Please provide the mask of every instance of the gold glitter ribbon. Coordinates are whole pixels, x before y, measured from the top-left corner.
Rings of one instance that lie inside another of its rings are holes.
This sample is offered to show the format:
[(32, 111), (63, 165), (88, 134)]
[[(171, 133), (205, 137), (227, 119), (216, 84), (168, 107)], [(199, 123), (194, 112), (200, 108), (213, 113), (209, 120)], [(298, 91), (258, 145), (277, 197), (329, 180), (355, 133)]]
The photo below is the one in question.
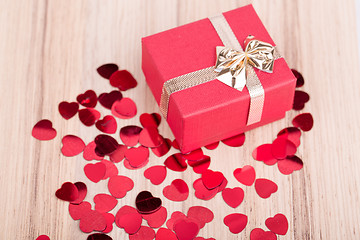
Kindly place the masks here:
[(254, 70), (254, 67), (262, 71), (271, 73), (273, 69), (274, 61), (281, 57), (276, 50), (271, 44), (257, 40), (252, 36), (245, 38), (245, 50), (243, 50), (231, 28), (223, 15), (219, 15), (209, 19), (217, 32), (225, 47), (220, 46), (216, 47), (217, 54), (217, 58), (215, 66), (192, 72), (169, 80), (164, 83), (160, 103), (160, 110), (166, 119), (167, 118), (170, 95), (175, 92), (179, 91), (217, 79), (225, 84), (238, 90), (241, 92), (246, 84), (250, 97), (250, 102), (247, 126), (258, 122), (261, 120), (264, 102), (264, 90), (261, 83)]

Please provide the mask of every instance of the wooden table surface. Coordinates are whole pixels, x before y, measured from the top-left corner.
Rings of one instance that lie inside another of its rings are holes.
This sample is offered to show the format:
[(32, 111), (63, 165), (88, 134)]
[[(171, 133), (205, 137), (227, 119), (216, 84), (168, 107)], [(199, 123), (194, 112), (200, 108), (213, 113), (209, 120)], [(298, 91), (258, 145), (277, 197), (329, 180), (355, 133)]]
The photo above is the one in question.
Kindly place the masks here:
[[(304, 169), (289, 176), (281, 175), (275, 166), (267, 166), (252, 159), (251, 152), (258, 145), (272, 141), (280, 129), (291, 125), (291, 119), (299, 113), (292, 111), (282, 120), (248, 132), (245, 147), (233, 148), (222, 145), (214, 151), (206, 151), (212, 158), (211, 169), (222, 171), (228, 179), (230, 187), (241, 186), (232, 175), (233, 170), (247, 164), (254, 166), (258, 177), (266, 177), (276, 182), (280, 189), (269, 199), (259, 199), (253, 187), (245, 187), (245, 200), (238, 208), (232, 209), (225, 204), (220, 194), (210, 201), (197, 200), (191, 187), (189, 200), (181, 203), (166, 201), (161, 190), (175, 178), (183, 178), (190, 186), (198, 176), (189, 170), (183, 173), (169, 171), (166, 180), (159, 186), (152, 185), (143, 176), (144, 169), (129, 172), (119, 163), (119, 173), (131, 176), (135, 183), (134, 189), (120, 201), (114, 212), (121, 206), (126, 204), (133, 205), (138, 192), (145, 189), (149, 190), (156, 196), (162, 197), (169, 213), (178, 210), (185, 212), (192, 205), (202, 205), (214, 210), (215, 220), (200, 231), (199, 236), (221, 239), (249, 239), (251, 229), (258, 227), (266, 229), (265, 220), (279, 212), (285, 214), (289, 220), (289, 233), (277, 239), (360, 239), (360, 158), (360, 135), (359, 110), (360, 96), (359, 63), (356, 28), (355, 1), (317, 0), (292, 0), (217, 1), (163, 0), (101, 1), (39, 0), (35, 1), (1, 0), (0, 5), (0, 77), (1, 100), (0, 149), (1, 160), (0, 177), (0, 214), (1, 224), (0, 239), (34, 239), (41, 234), (48, 234), (52, 240), (86, 239), (87, 235), (79, 230), (78, 223), (72, 220), (68, 213), (68, 204), (55, 198), (54, 194), (64, 181), (84, 181), (90, 189), (86, 200), (91, 201), (96, 193), (107, 191), (106, 180), (96, 184), (89, 181), (83, 173), (83, 167), (87, 162), (81, 156), (69, 158), (61, 155), (61, 136), (68, 134), (80, 135), (87, 143), (99, 132), (95, 129), (83, 126), (76, 117), (67, 121), (61, 118), (57, 110), (58, 103), (64, 100), (73, 102), (77, 95), (88, 89), (93, 89), (98, 93), (111, 90), (110, 85), (95, 72), (99, 65), (109, 62), (117, 63), (121, 68), (131, 71), (138, 80), (138, 87), (123, 94), (133, 98), (138, 105), (138, 113), (158, 111), (158, 107), (145, 81), (141, 68), (141, 37), (197, 20), (252, 3), (290, 66), (301, 71), (306, 79), (304, 89), (312, 98), (303, 111), (312, 113), (315, 121), (314, 129), (304, 134), (297, 154), (304, 160)], [(31, 137), (31, 129), (36, 122), (44, 118), (51, 119), (59, 134), (53, 141), (41, 142)], [(246, 229), (238, 235), (231, 234), (223, 222), (225, 215), (235, 212), (244, 213), (250, 218)], [(110, 235), (115, 239), (128, 239), (124, 231), (115, 227)], [(167, 124), (163, 122), (159, 130), (164, 136), (173, 138)], [(133, 119), (119, 122), (120, 126), (139, 123), (138, 116)], [(149, 165), (161, 164), (165, 157), (157, 159), (152, 154)]]

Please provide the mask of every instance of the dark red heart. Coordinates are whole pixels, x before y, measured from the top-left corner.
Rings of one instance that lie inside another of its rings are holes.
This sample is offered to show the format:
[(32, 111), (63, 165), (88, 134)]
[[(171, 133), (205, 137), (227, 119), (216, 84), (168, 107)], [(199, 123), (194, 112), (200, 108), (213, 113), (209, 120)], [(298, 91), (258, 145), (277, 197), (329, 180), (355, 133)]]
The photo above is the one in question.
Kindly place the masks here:
[(131, 125), (123, 127), (120, 130), (120, 137), (123, 143), (127, 146), (131, 147), (136, 145), (139, 141), (139, 137), (140, 133), (142, 130), (142, 128), (134, 125)]
[(141, 113), (140, 119), (139, 117), (141, 125), (145, 128), (148, 127), (153, 127), (157, 128), (160, 124), (161, 122), (161, 118), (160, 114), (156, 113), (149, 114), (147, 113), (143, 113), (142, 115)]
[(112, 74), (118, 70), (118, 66), (117, 65), (112, 63), (107, 63), (109, 64), (105, 64), (97, 68), (97, 73), (98, 71), (99, 75), (106, 79), (109, 79)]
[(163, 142), (160, 146), (153, 148), (151, 148), (152, 151), (156, 156), (161, 157), (167, 154), (171, 148), (172, 144), (171, 140), (167, 138), (164, 138)]
[(97, 102), (97, 97), (96, 93), (92, 90), (88, 90), (83, 94), (81, 94), (77, 96), (77, 100), (79, 104), (88, 108), (94, 108), (96, 106)]
[(41, 120), (35, 124), (32, 130), (32, 136), (37, 139), (40, 140), (50, 140), (55, 138), (57, 133), (55, 129), (52, 127), (52, 123), (50, 120), (44, 119), (42, 120)]
[(116, 132), (117, 128), (117, 123), (114, 117), (110, 115), (106, 115), (102, 120), (98, 120), (96, 123), (96, 128), (105, 133), (112, 134), (113, 134)]
[(134, 88), (137, 86), (137, 82), (133, 76), (132, 77), (131, 73), (126, 70), (123, 70), (119, 71), (115, 71), (109, 78), (111, 86), (119, 88), (119, 90), (124, 91), (128, 90), (129, 89)]
[(64, 101), (60, 103), (58, 107), (59, 112), (62, 117), (67, 120), (71, 118), (78, 112), (79, 108), (79, 104), (77, 102), (73, 102), (69, 103), (69, 102)]
[(101, 160), (105, 157), (103, 156), (98, 156), (95, 151), (96, 145), (94, 141), (92, 141), (84, 148), (83, 155), (84, 159), (89, 161), (92, 160)]
[(121, 100), (122, 98), (123, 97), (121, 92), (116, 90), (113, 91), (109, 93), (103, 93), (99, 95), (98, 100), (100, 104), (104, 107), (108, 109), (111, 109), (114, 102), (117, 101)]
[(85, 198), (87, 194), (87, 187), (85, 183), (81, 182), (77, 182), (73, 184), (77, 187), (78, 191), (78, 197), (76, 200), (69, 202), (72, 204), (80, 204)]
[(114, 240), (111, 237), (105, 234), (101, 233), (96, 233), (89, 235), (87, 238), (87, 240)]
[(288, 229), (288, 222), (286, 216), (280, 213), (278, 214), (277, 214), (273, 217), (268, 218), (265, 222), (265, 224), (268, 228), (270, 230), (275, 234), (284, 235), (287, 233)]
[(170, 156), (165, 160), (164, 165), (168, 168), (174, 171), (182, 172), (186, 170), (187, 169), (187, 165), (184, 158), (183, 159), (183, 154), (179, 153), (176, 153)]
[(291, 69), (292, 73), (293, 73), (297, 80), (296, 85), (296, 87), (300, 87), (304, 85), (304, 79), (301, 73), (294, 69)]
[(79, 110), (79, 118), (82, 123), (86, 126), (90, 126), (94, 125), (96, 121), (100, 118), (101, 115), (100, 114), (97, 110), (90, 108), (85, 108), (87, 109), (83, 109)]
[(307, 93), (302, 91), (296, 90), (295, 92), (293, 104), (293, 109), (296, 110), (301, 110), (305, 107), (305, 103), (309, 101), (310, 97)]
[(309, 131), (312, 129), (314, 121), (312, 115), (309, 113), (303, 113), (298, 115), (293, 119), (292, 123), (294, 126), (299, 128), (304, 131)]
[(96, 145), (95, 151), (97, 155), (101, 156), (108, 155), (112, 154), (115, 150), (116, 151), (119, 145), (117, 141), (112, 137), (107, 135), (101, 134), (97, 136), (96, 136), (94, 141)]
[(136, 198), (136, 207), (139, 212), (143, 214), (149, 214), (154, 212), (160, 209), (162, 202), (160, 198), (153, 197), (151, 193), (147, 191), (143, 191), (139, 193)]
[(57, 190), (55, 194), (57, 198), (58, 198), (65, 201), (75, 201), (79, 196), (78, 188), (73, 183), (69, 182), (66, 182), (62, 184), (61, 188)]

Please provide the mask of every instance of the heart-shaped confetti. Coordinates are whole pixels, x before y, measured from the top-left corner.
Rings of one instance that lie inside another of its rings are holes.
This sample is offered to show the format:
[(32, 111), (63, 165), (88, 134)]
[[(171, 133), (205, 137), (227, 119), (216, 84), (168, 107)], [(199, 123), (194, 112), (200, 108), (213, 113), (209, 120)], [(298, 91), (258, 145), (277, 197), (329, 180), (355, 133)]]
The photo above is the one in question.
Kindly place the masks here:
[(168, 168), (174, 171), (182, 172), (186, 170), (187, 169), (187, 165), (184, 158), (183, 159), (183, 154), (179, 153), (174, 153), (176, 154), (171, 155), (165, 160), (164, 165)]
[(193, 184), (193, 188), (195, 189), (195, 196), (200, 199), (205, 200), (209, 200), (213, 198), (218, 192), (218, 189), (216, 188), (209, 190), (211, 189), (206, 188), (201, 178), (199, 179), (195, 180)]
[(85, 198), (87, 194), (87, 187), (85, 183), (81, 182), (77, 182), (73, 184), (77, 187), (78, 191), (78, 198), (75, 200), (70, 202), (70, 203), (75, 204), (80, 204)]
[(219, 186), (220, 186), (224, 179), (224, 175), (220, 172), (207, 169), (202, 174), (202, 180), (205, 187), (209, 189), (213, 189)]
[(234, 214), (227, 215), (224, 219), (224, 224), (229, 227), (230, 232), (237, 234), (241, 232), (245, 228), (247, 224), (248, 218), (246, 215), (238, 213), (232, 213)]
[(77, 99), (78, 103), (85, 107), (90, 108), (94, 108), (96, 106), (97, 102), (97, 97), (96, 93), (92, 90), (88, 90), (83, 94), (81, 94), (77, 96)]
[(252, 230), (250, 236), (250, 240), (276, 240), (277, 238), (277, 237), (273, 232), (269, 231), (265, 231), (259, 228), (256, 228)]
[(117, 125), (116, 121), (114, 117), (110, 115), (106, 115), (102, 120), (98, 120), (96, 123), (96, 128), (101, 131), (105, 133), (112, 134), (114, 134), (115, 133), (117, 129)]
[(106, 229), (101, 232), (106, 233), (107, 233), (111, 232), (113, 228), (113, 224), (115, 220), (115, 219), (114, 215), (110, 213), (105, 212), (103, 213), (102, 214), (106, 220)]
[(239, 206), (242, 202), (244, 198), (244, 192), (240, 187), (237, 187), (233, 188), (226, 188), (222, 191), (222, 195), (223, 199), (230, 207), (235, 208)]
[(164, 142), (159, 146), (154, 148), (151, 148), (152, 151), (156, 156), (161, 157), (167, 154), (171, 148), (172, 144), (170, 143), (172, 143), (170, 139), (166, 138), (162, 141)]
[(64, 101), (60, 103), (58, 107), (59, 112), (62, 117), (67, 120), (73, 117), (78, 112), (79, 108), (79, 104), (77, 102), (73, 102), (69, 103), (69, 102)]
[(106, 227), (106, 220), (104, 216), (102, 214), (95, 210), (92, 210), (85, 212), (83, 216), (81, 217), (79, 225), (81, 231), (86, 232), (84, 233), (89, 233), (93, 231), (103, 231)]
[(252, 153), (252, 155), (255, 160), (262, 161), (267, 165), (274, 165), (277, 161), (277, 159), (273, 156), (272, 151), (272, 144), (265, 144), (258, 146)]
[(171, 185), (167, 186), (163, 189), (163, 195), (168, 199), (174, 201), (185, 201), (188, 197), (189, 193), (189, 189), (187, 184), (186, 183), (186, 182), (181, 179), (174, 179), (176, 180), (172, 181)]
[(272, 155), (277, 159), (283, 159), (287, 157), (288, 156), (292, 156), (296, 153), (297, 149), (295, 144), (289, 140), (285, 138), (281, 137), (277, 138), (273, 141), (271, 148)]
[(104, 175), (105, 177), (106, 170), (106, 166), (104, 163), (100, 162), (94, 164), (90, 163), (84, 166), (84, 172), (88, 179), (96, 183), (103, 179)]
[(278, 188), (277, 184), (270, 180), (262, 178), (258, 178), (260, 179), (256, 179), (255, 184), (255, 189), (257, 193), (260, 197), (265, 199), (268, 198), (274, 193), (278, 190)]
[(301, 73), (294, 69), (291, 69), (292, 73), (293, 73), (297, 80), (296, 85), (296, 87), (300, 87), (304, 85), (304, 79)]
[(195, 173), (201, 174), (207, 170), (210, 165), (210, 161), (211, 161), (210, 157), (206, 155), (203, 155), (202, 159), (201, 159), (194, 161), (188, 161), (188, 165), (190, 165), (193, 169)]
[(147, 191), (143, 191), (139, 193), (136, 198), (136, 207), (139, 212), (143, 214), (149, 214), (154, 212), (160, 209), (162, 202), (160, 198), (153, 197), (151, 193)]
[(245, 165), (247, 166), (243, 166), (243, 168), (239, 168), (235, 169), (233, 175), (234, 173), (235, 178), (241, 183), (247, 186), (251, 186), (254, 182), (256, 177), (255, 169), (251, 166), (249, 165)]
[(110, 177), (109, 181), (108, 182), (108, 187), (110, 194), (116, 198), (123, 198), (129, 190), (130, 191), (134, 186), (134, 182), (129, 178), (125, 176), (117, 175), (119, 176)]
[(94, 125), (96, 121), (101, 117), (100, 112), (97, 111), (97, 110), (90, 108), (86, 108), (78, 111), (79, 118), (80, 120), (84, 125), (89, 127), (90, 126)]
[(158, 228), (164, 224), (167, 218), (167, 211), (165, 207), (161, 207), (160, 209), (155, 212), (154, 212), (150, 214), (144, 214), (142, 215), (143, 219), (145, 219), (150, 227), (154, 228)]
[(128, 125), (130, 126), (126, 126), (120, 129), (120, 137), (123, 143), (127, 146), (131, 147), (136, 145), (139, 141), (140, 132), (142, 131), (142, 128), (134, 125)]
[(118, 143), (113, 137), (107, 135), (101, 134), (97, 136), (96, 136), (94, 141), (96, 145), (95, 151), (97, 155), (101, 156), (113, 154), (112, 153), (117, 150), (119, 144)]
[(145, 127), (147, 128), (143, 128), (139, 136), (139, 143), (143, 146), (147, 147), (152, 148), (160, 146), (163, 142), (164, 141), (163, 137), (159, 134), (157, 128), (151, 127)]
[(115, 216), (115, 223), (119, 228), (123, 228), (125, 227), (121, 224), (126, 221), (126, 216), (129, 214), (136, 214), (140, 216), (141, 218), (141, 216), (135, 208), (127, 205), (123, 205), (118, 211)]
[(110, 195), (106, 194), (98, 194), (94, 196), (95, 209), (99, 212), (108, 212), (110, 211), (117, 205), (118, 201), (117, 199)]
[(70, 157), (75, 156), (79, 154), (83, 151), (85, 147), (85, 142), (84, 144), (83, 140), (76, 136), (72, 135), (67, 135), (63, 137), (62, 141), (63, 147), (62, 145), (61, 151), (64, 156)]
[(137, 148), (130, 148), (125, 151), (125, 157), (129, 162), (132, 167), (137, 168), (143, 165), (144, 162), (148, 160), (149, 156), (149, 149), (141, 146)]
[(123, 99), (114, 102), (111, 109), (112, 114), (116, 117), (123, 119), (127, 119), (131, 118), (135, 116), (137, 112), (137, 108), (135, 103), (134, 103), (132, 99), (128, 98), (121, 98)]
[(110, 84), (114, 87), (116, 87), (120, 89), (118, 90), (125, 91), (129, 89), (134, 88), (137, 86), (137, 82), (133, 76), (132, 77), (131, 73), (126, 70), (123, 70), (119, 71), (115, 71), (110, 77)]
[(101, 233), (96, 233), (89, 235), (87, 238), (87, 240), (114, 240), (111, 237), (105, 234)]
[(129, 234), (134, 234), (139, 231), (139, 230), (141, 226), (142, 218), (140, 214), (138, 213), (128, 213), (124, 215), (123, 216), (123, 217), (118, 220), (118, 224), (122, 226), (123, 229), (124, 227), (125, 232)]
[(198, 149), (196, 149), (188, 153), (184, 154), (183, 155), (184, 158), (190, 161), (196, 161), (202, 159), (204, 155), (202, 149), (200, 148)]
[(309, 101), (310, 99), (309, 95), (305, 92), (297, 90), (295, 92), (293, 104), (293, 109), (296, 110), (301, 110), (305, 107), (305, 103)]
[(285, 175), (288, 175), (292, 173), (297, 170), (301, 170), (303, 167), (303, 162), (299, 157), (295, 156), (292, 156), (288, 157), (284, 158), (286, 159), (280, 160), (278, 162), (278, 168), (281, 173)]
[(81, 219), (83, 215), (89, 211), (91, 211), (91, 204), (88, 202), (85, 201), (77, 205), (75, 204), (69, 204), (69, 213), (71, 217), (75, 220), (77, 220)]
[(119, 69), (117, 65), (112, 63), (108, 63), (108, 64), (101, 65), (101, 66), (97, 68), (97, 73), (98, 71), (99, 75), (106, 79), (109, 79), (111, 75)]
[(188, 209), (187, 215), (189, 218), (196, 219), (198, 223), (200, 229), (204, 227), (206, 223), (207, 223), (211, 222), (214, 218), (214, 216), (213, 212), (209, 209), (205, 207), (201, 206), (193, 206)]
[(106, 170), (105, 174), (102, 179), (103, 180), (108, 179), (106, 178), (112, 177), (118, 175), (118, 170), (115, 164), (112, 162), (108, 160), (102, 160), (101, 163), (102, 163), (106, 166)]
[(293, 119), (292, 123), (295, 127), (299, 128), (304, 131), (309, 131), (312, 129), (313, 125), (313, 118), (311, 114), (309, 113), (303, 113), (298, 115)]
[(141, 227), (138, 232), (132, 235), (129, 235), (129, 240), (153, 240), (155, 236), (155, 232), (152, 228), (145, 226), (141, 226)]
[(204, 147), (207, 148), (209, 150), (213, 150), (217, 148), (219, 144), (219, 142), (214, 142), (216, 143), (209, 144)]
[(177, 222), (179, 220), (183, 219), (187, 219), (187, 216), (181, 212), (180, 211), (176, 211), (172, 213), (170, 219), (167, 220), (166, 225), (168, 229), (173, 230), (173, 227), (176, 221)]
[(83, 157), (84, 159), (89, 161), (92, 160), (101, 160), (105, 157), (103, 156), (98, 156), (95, 151), (96, 145), (97, 144), (93, 141), (86, 145), (86, 146), (83, 151)]
[(160, 124), (161, 122), (161, 118), (160, 114), (156, 113), (149, 114), (147, 113), (142, 113), (139, 119), (141, 124), (144, 128), (151, 127), (149, 128), (153, 127), (157, 128)]
[(268, 228), (271, 231), (276, 234), (283, 235), (284, 235), (287, 233), (288, 229), (288, 222), (286, 216), (280, 213), (278, 214), (277, 214), (273, 217), (268, 218), (265, 222), (265, 224)]
[(232, 137), (222, 140), (223, 143), (231, 147), (239, 147), (243, 145), (245, 141), (245, 134), (243, 133), (236, 135)]
[(155, 240), (178, 240), (178, 239), (175, 233), (169, 229), (165, 228), (159, 228), (157, 232), (156, 231), (156, 235)]
[(139, 165), (135, 167), (130, 164), (129, 161), (130, 160), (125, 159), (123, 163), (125, 168), (129, 169), (130, 170), (135, 170), (145, 167), (149, 162), (149, 158), (147, 159)]
[(50, 238), (46, 235), (41, 235), (37, 237), (36, 240), (50, 240)]
[(165, 166), (157, 165), (158, 166), (153, 166), (145, 170), (144, 173), (145, 178), (149, 179), (150, 180), (152, 184), (157, 185), (161, 184), (164, 180), (166, 177), (167, 171)]
[(295, 127), (287, 127), (289, 128), (282, 129), (277, 135), (278, 138), (281, 137), (285, 138), (294, 143), (296, 147), (299, 147), (300, 143), (301, 132), (300, 129), (299, 129)]
[(178, 150), (180, 149), (180, 148), (177, 141), (176, 140), (175, 138), (172, 142), (173, 149), (174, 148)]
[(125, 151), (126, 153), (127, 147), (125, 145), (119, 144), (115, 151), (110, 154), (109, 155), (111, 161), (115, 163), (117, 163), (123, 160), (125, 156)]
[(79, 195), (78, 188), (73, 183), (69, 182), (66, 182), (62, 184), (61, 188), (57, 190), (55, 194), (57, 198), (58, 198), (65, 201), (74, 201), (78, 199)]
[(114, 102), (117, 101), (119, 101), (123, 98), (122, 93), (116, 90), (113, 91), (109, 93), (103, 93), (99, 95), (98, 100), (101, 105), (107, 109), (111, 109)]
[(32, 130), (32, 136), (37, 139), (40, 140), (44, 141), (47, 140), (51, 140), (55, 138), (57, 133), (55, 129), (52, 127), (52, 123), (50, 120), (44, 119), (42, 120), (41, 120), (35, 124)]
[(200, 229), (198, 225), (194, 222), (187, 219), (181, 219), (174, 224), (174, 232), (176, 233), (178, 240), (191, 240), (196, 237), (199, 232)]

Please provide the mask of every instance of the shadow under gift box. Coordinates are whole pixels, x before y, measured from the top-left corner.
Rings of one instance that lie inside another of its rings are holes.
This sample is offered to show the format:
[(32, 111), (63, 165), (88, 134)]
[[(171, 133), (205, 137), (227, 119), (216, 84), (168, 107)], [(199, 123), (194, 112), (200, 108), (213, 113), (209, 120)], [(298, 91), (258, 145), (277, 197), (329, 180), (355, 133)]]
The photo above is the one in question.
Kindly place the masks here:
[[(254, 69), (262, 84), (265, 92), (265, 100), (261, 120), (257, 123), (247, 126), (247, 119), (249, 111), (250, 99), (249, 93), (246, 87), (241, 91), (228, 86), (216, 79), (202, 84), (173, 93), (169, 100), (167, 121), (183, 153), (188, 152), (211, 143), (233, 136), (284, 117), (286, 112), (292, 108), (296, 80), (284, 59), (275, 60), (273, 72), (269, 73)], [(142, 39), (142, 68), (148, 84), (158, 104), (160, 103), (163, 84), (170, 79), (195, 71), (214, 66), (216, 62), (216, 46), (223, 46), (223, 44), (209, 19), (208, 18), (149, 36)], [(248, 5), (222, 14), (226, 19), (240, 44), (244, 49), (244, 41), (248, 35), (253, 35), (257, 39), (276, 46), (252, 6)]]

